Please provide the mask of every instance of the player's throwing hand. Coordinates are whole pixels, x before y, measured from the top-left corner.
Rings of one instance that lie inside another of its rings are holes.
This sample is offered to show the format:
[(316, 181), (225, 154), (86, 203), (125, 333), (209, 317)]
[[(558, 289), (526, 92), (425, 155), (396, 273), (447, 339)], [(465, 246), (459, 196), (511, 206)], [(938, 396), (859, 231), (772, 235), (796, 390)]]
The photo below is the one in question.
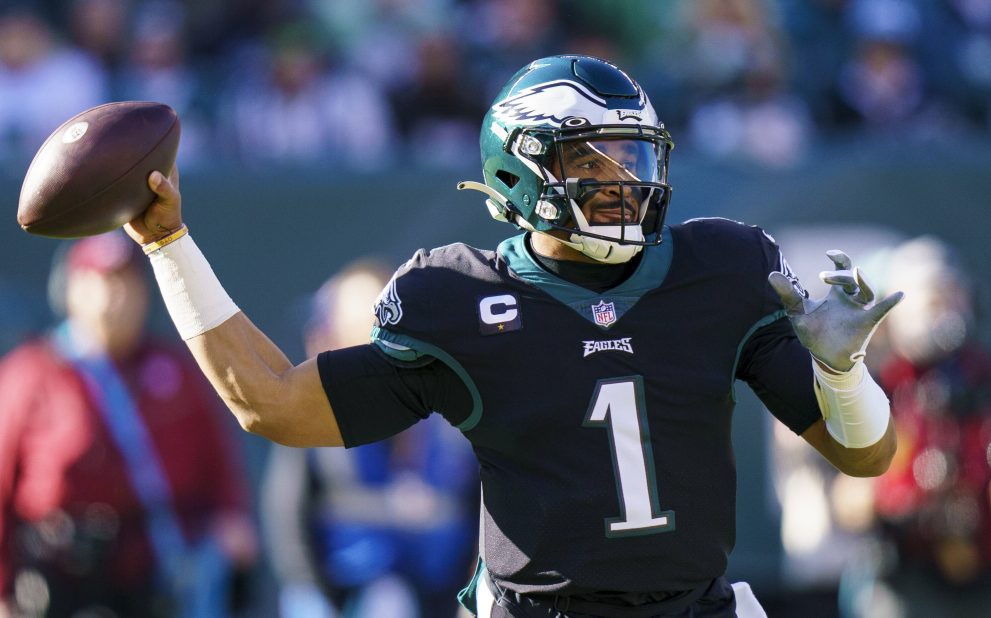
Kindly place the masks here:
[(158, 171), (153, 172), (149, 175), (148, 185), (156, 196), (155, 201), (140, 215), (128, 223), (124, 225), (124, 229), (131, 238), (140, 244), (145, 245), (169, 235), (182, 227), (181, 206), (181, 200), (179, 190), (179, 174), (177, 166), (173, 166), (168, 178)]

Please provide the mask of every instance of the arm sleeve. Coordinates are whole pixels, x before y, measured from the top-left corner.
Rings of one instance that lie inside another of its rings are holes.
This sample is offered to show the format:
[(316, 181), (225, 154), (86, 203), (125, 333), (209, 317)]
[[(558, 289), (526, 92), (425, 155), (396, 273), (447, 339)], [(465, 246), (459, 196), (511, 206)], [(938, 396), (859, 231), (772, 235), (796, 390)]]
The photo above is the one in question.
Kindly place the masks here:
[(754, 332), (744, 345), (738, 365), (736, 377), (747, 382), (771, 413), (795, 433), (801, 434), (820, 418), (821, 414), (815, 394), (811, 355), (798, 340), (788, 319), (780, 318)]
[(473, 405), (471, 395), (461, 379), (446, 364), (427, 357), (419, 357), (415, 363), (404, 363), (386, 356), (374, 343), (320, 353), (318, 357), (318, 368), (323, 386), (332, 407), (346, 447), (350, 447), (377, 441), (399, 433), (435, 411), (440, 413), (455, 426), (469, 416)]

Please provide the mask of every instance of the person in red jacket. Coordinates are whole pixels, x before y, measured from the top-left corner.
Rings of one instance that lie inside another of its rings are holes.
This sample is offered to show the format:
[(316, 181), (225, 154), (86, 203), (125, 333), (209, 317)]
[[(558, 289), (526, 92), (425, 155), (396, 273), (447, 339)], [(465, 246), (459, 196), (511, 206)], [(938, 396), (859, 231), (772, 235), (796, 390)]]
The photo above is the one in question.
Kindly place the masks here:
[(904, 242), (891, 253), (889, 285), (906, 291), (904, 306), (891, 314), (886, 330), (892, 353), (879, 369), (879, 382), (889, 395), (900, 448), (887, 473), (875, 480), (874, 508), (882, 538), (893, 551), (881, 579), (904, 608), (904, 616), (986, 616), (991, 603), (991, 354), (978, 336), (980, 287), (953, 247), (929, 235)]
[(144, 329), (149, 303), (145, 269), (139, 250), (119, 232), (75, 241), (59, 264), (53, 290), (64, 302), (66, 320), (44, 336), (24, 344), (0, 360), (0, 616), (7, 612), (17, 615), (224, 616), (229, 599), (224, 593), (233, 573), (246, 573), (257, 552), (247, 481), (215, 398), (185, 350), (150, 340)]

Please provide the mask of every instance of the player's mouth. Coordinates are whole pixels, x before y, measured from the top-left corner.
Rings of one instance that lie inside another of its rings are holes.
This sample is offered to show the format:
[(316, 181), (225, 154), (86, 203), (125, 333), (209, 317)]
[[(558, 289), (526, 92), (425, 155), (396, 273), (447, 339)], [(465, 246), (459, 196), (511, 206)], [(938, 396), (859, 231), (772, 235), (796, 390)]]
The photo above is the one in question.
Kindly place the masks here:
[(618, 225), (631, 224), (636, 221), (637, 208), (632, 204), (627, 202), (622, 206), (616, 204), (612, 204), (594, 208), (591, 216), (590, 223), (594, 225)]

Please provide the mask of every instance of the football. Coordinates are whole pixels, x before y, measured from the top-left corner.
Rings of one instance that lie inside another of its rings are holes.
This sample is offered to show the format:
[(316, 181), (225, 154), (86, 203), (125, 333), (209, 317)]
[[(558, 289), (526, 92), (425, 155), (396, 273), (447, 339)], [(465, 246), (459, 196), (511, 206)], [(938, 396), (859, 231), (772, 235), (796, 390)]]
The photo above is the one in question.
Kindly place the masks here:
[(82, 112), (65, 122), (48, 137), (33, 159), (26, 173), (20, 193), (17, 216), (18, 224), (28, 233), (55, 238), (71, 238), (95, 235), (113, 230), (136, 217), (152, 203), (154, 195), (146, 183), (151, 171), (158, 170), (167, 175), (174, 165), (180, 138), (180, 124), (176, 111), (162, 103), (127, 101), (104, 104)]

